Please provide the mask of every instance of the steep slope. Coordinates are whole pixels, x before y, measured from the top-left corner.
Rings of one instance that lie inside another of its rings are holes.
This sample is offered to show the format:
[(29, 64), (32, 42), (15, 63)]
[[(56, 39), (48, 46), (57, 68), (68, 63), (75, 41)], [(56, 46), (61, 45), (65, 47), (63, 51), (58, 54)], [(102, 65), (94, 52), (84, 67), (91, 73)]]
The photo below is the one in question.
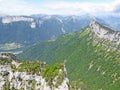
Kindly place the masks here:
[(56, 64), (52, 66), (48, 65), (44, 62), (36, 61), (20, 61), (16, 60), (14, 55), (8, 53), (0, 54), (0, 90), (69, 90), (69, 81), (66, 76), (66, 71), (65, 67), (63, 63), (56, 63)]
[[(120, 69), (119, 71), (120, 65), (120, 59), (119, 44), (116, 40), (119, 40), (119, 32), (112, 31), (112, 30), (94, 21), (92, 21), (89, 27), (71, 34), (63, 35), (56, 39), (54, 39), (44, 42), (37, 44), (31, 47), (20, 55), (19, 56), (20, 58), (28, 60), (29, 59), (39, 59), (44, 61), (44, 59), (47, 63), (54, 64), (54, 63), (63, 61), (66, 63), (67, 73), (68, 71), (68, 76), (71, 82), (71, 90), (75, 90), (79, 88), (79, 89), (86, 90), (117, 90), (120, 88), (119, 83), (120, 85)], [(117, 48), (113, 46), (113, 44), (119, 47), (117, 47)]]
[[(52, 15), (42, 15), (37, 17), (33, 16), (9, 16), (1, 17), (0, 20), (0, 45), (3, 45), (0, 47), (0, 51), (4, 50), (8, 50), (7, 51), (18, 49), (16, 50), (21, 50), (21, 48), (27, 47), (38, 42), (48, 40), (52, 38), (58, 37), (59, 35), (67, 33), (70, 33), (78, 30), (89, 24), (90, 18), (87, 16), (69, 16), (63, 17)], [(12, 46), (11, 45), (12, 43), (16, 43)], [(14, 48), (14, 45), (16, 45), (16, 48)], [(20, 45), (20, 47), (17, 47), (17, 45)], [(7, 45), (7, 46), (5, 45), (6, 43)], [(81, 24), (82, 23), (84, 24)]]

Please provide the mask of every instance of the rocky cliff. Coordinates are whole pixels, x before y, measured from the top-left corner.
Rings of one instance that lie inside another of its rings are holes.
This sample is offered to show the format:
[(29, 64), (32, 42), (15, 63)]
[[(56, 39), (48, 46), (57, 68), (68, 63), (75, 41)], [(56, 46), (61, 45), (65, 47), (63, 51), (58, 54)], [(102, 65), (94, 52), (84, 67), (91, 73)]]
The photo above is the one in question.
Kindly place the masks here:
[(9, 17), (11, 16), (7, 16), (2, 18), (2, 23), (5, 24), (15, 23), (20, 22), (28, 22), (29, 23), (29, 27), (34, 28), (36, 28), (36, 24), (34, 19), (30, 17), (21, 16), (17, 16)]
[(120, 46), (120, 32), (119, 31), (115, 31), (108, 27), (100, 24), (94, 20), (92, 20), (89, 26), (91, 31), (93, 32), (91, 33), (95, 35), (93, 35), (94, 37), (94, 41), (101, 43), (109, 47), (115, 48), (116, 49), (120, 49), (119, 44)]
[(11, 54), (0, 54), (0, 90), (69, 90), (68, 83), (69, 85), (69, 81), (66, 76), (66, 70), (64, 64), (55, 64), (54, 66), (50, 66), (45, 63), (46, 62), (32, 61), (21, 61), (15, 60), (15, 56)]
[(35, 20), (33, 18), (20, 16), (16, 16), (12, 17), (7, 16), (2, 18), (2, 23), (7, 24), (9, 23), (22, 21), (33, 22)]

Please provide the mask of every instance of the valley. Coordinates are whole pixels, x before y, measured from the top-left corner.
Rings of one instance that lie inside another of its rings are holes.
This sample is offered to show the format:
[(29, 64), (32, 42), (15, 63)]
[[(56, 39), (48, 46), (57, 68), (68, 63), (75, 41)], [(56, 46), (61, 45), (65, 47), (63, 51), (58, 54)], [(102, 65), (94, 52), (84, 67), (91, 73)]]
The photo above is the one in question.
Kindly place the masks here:
[(88, 15), (82, 16), (68, 16), (50, 15), (40, 15), (34, 16), (36, 15), (26, 16), (11, 16), (7, 15), (7, 16), (0, 17), (0, 32), (3, 32), (1, 33), (0, 34), (0, 46), (1, 44), (0, 51), (3, 52), (18, 52), (22, 51), (27, 48), (39, 42), (40, 42), (52, 39), (53, 37), (53, 39), (63, 34), (70, 33), (71, 33), (80, 29), (88, 25), (90, 21), (90, 17)]

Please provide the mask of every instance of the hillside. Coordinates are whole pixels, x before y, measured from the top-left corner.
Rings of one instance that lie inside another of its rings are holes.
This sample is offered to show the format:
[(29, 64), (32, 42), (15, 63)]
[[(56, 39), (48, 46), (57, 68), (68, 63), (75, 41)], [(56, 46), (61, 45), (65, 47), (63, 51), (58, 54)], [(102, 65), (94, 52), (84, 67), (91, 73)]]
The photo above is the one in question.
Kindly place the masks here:
[(67, 77), (66, 78), (67, 71), (66, 73), (65, 65), (62, 63), (57, 63), (51, 66), (45, 63), (46, 62), (34, 61), (22, 61), (16, 60), (15, 56), (13, 54), (7, 53), (3, 53), (1, 54), (0, 55), (0, 90), (69, 90), (69, 81)]
[(77, 90), (78, 88), (82, 90), (118, 90), (120, 87), (120, 69), (119, 71), (120, 65), (120, 53), (118, 49), (120, 49), (119, 46), (119, 38), (120, 32), (116, 32), (112, 30), (107, 27), (100, 24), (94, 21), (92, 21), (89, 27), (84, 28), (84, 29), (71, 34), (63, 35), (56, 39), (53, 39), (48, 41), (42, 42), (31, 47), (18, 56), (21, 59), (27, 60), (32, 59), (37, 59), (45, 61), (50, 64), (54, 64), (54, 63), (63, 61), (66, 63), (66, 67), (71, 84), (71, 90)]

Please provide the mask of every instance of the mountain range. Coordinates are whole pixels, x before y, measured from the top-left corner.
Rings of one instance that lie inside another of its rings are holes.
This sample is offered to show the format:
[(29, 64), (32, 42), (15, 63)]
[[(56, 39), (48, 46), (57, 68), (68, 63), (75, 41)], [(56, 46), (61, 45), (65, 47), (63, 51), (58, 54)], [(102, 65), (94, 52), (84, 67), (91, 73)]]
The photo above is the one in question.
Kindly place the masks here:
[(52, 65), (57, 62), (63, 62), (66, 64), (66, 68), (70, 82), (70, 90), (119, 90), (120, 86), (119, 87), (120, 81), (120, 70), (119, 72), (120, 64), (120, 32), (112, 30), (113, 29), (108, 27), (110, 26), (103, 25), (98, 22), (95, 19), (90, 22), (89, 26), (86, 27), (79, 31), (77, 31), (73, 33), (62, 35), (60, 37), (39, 43), (34, 45), (26, 50), (22, 53), (18, 55), (18, 58), (24, 60), (33, 60), (37, 59), (38, 60), (42, 60)]
[(36, 43), (39, 42), (51, 39), (51, 38), (55, 38), (63, 34), (70, 33), (71, 33), (80, 29), (84, 27), (89, 24), (90, 20), (90, 17), (88, 16), (68, 16), (50, 15), (33, 15), (29, 16), (2, 16), (0, 19), (0, 42), (1, 46), (0, 50), (2, 51), (9, 50), (7, 51), (18, 49), (16, 50), (24, 49), (24, 47), (27, 47)]
[(78, 16), (73, 15), (69, 16), (55, 15), (35, 14), (37, 15), (25, 16), (14, 16), (4, 15), (0, 16), (0, 52), (9, 51), (13, 51), (17, 53), (23, 52), (22, 51), (30, 46), (39, 42), (40, 42), (52, 39), (64, 34), (71, 33), (79, 30), (85, 27), (89, 24), (91, 20), (95, 18), (97, 22), (98, 22), (104, 25), (108, 26), (112, 29), (119, 31), (120, 26), (119, 21), (120, 21), (119, 17), (107, 16), (109, 17), (97, 17), (91, 16), (87, 14)]

